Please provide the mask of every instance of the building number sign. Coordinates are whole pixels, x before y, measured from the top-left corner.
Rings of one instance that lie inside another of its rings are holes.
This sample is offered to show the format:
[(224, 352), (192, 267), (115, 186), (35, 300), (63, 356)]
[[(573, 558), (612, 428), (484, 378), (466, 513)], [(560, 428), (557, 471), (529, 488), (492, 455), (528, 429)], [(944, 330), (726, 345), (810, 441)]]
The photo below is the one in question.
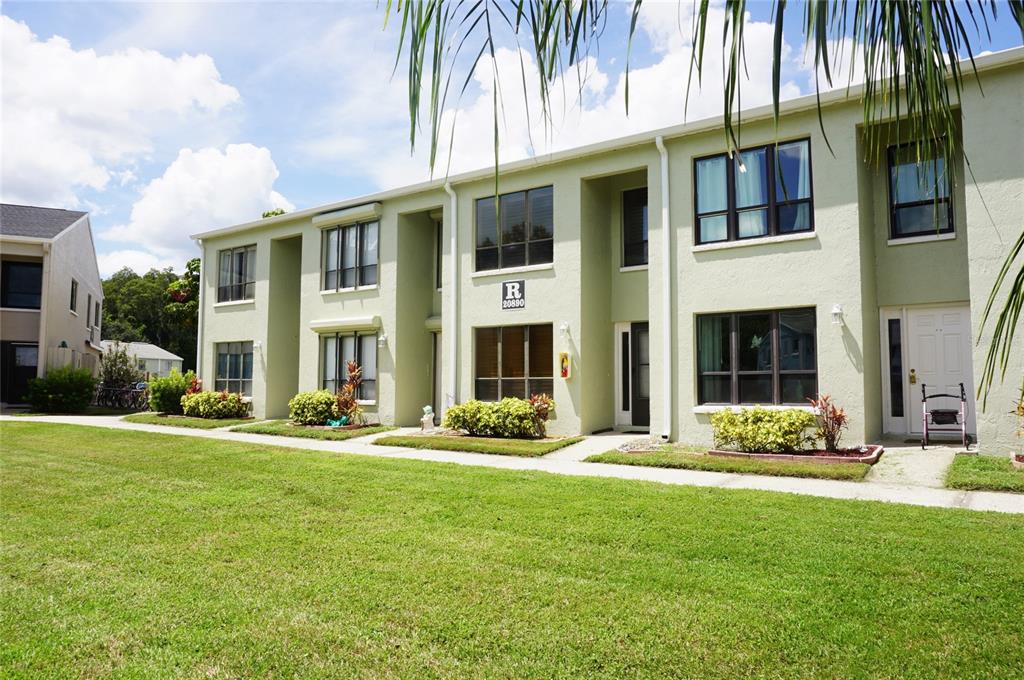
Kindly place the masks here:
[(502, 281), (502, 293), (501, 310), (521, 309), (525, 308), (525, 280)]

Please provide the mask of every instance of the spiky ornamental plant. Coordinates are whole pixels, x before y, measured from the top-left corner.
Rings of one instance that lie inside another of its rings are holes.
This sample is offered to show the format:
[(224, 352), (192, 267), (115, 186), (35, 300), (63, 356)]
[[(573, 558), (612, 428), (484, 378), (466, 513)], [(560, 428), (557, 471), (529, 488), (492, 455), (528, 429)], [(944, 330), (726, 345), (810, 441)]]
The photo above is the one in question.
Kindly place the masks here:
[[(805, 39), (805, 51), (813, 56), (816, 91), (840, 85), (837, 72), (846, 61), (851, 81), (853, 72), (864, 73), (863, 108), (864, 147), (870, 162), (879, 158), (892, 131), (918, 141), (917, 152), (923, 157), (935, 140), (944, 140), (940, 150), (945, 168), (964, 155), (957, 129), (957, 103), (966, 81), (961, 62), (965, 57), (974, 73), (974, 52), (991, 39), (990, 28), (1003, 4), (1024, 38), (1024, 0), (963, 0), (955, 3), (938, 0), (826, 0), (795, 3), (774, 0), (770, 19), (774, 25), (772, 86), (774, 119), (778, 123), (784, 27), (796, 23)], [(496, 45), (511, 42), (532, 56), (532, 64), (520, 56), (521, 93), (527, 95), (527, 69), (534, 71), (543, 120), (549, 121), (550, 89), (568, 68), (580, 67), (600, 43), (609, 7), (607, 0), (480, 0), (473, 2), (434, 0), (387, 0), (382, 7), (385, 25), (392, 19), (400, 23), (395, 68), (406, 62), (411, 146), (415, 148), (418, 130), (424, 120), (429, 131), (429, 166), (434, 172), (441, 133), (441, 113), (465, 93), (479, 64), (488, 60), (491, 64), (495, 194), (498, 190), (499, 121), (505, 94), (496, 65)], [(998, 371), (1004, 378), (1024, 298), (1024, 231), (1012, 249), (993, 288), (982, 322), (982, 331), (999, 301), (1005, 279), (1013, 276), (996, 319), (984, 369), (977, 389), (986, 396)], [(725, 141), (730, 154), (740, 148), (742, 79), (746, 65), (743, 31), (747, 0), (726, 0), (719, 6), (725, 17), (721, 43), (724, 68), (723, 108)], [(710, 0), (693, 0), (691, 82), (703, 76), (712, 6)], [(629, 77), (631, 49), (643, 0), (632, 0), (626, 55), (624, 107), (629, 112)], [(448, 144), (450, 157), (456, 127), (453, 123)], [(582, 98), (585, 77), (577, 78)], [(819, 125), (825, 129), (818, 100)]]

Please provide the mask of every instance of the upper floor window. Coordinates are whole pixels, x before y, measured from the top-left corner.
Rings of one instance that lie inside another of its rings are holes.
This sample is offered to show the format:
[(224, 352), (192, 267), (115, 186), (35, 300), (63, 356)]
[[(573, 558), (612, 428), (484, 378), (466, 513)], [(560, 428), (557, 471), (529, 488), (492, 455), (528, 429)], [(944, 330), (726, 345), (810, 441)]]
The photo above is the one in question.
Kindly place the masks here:
[(70, 303), (70, 311), (77, 313), (77, 304), (78, 286), (78, 282), (74, 279), (71, 280)]
[(476, 271), (482, 271), (549, 263), (553, 262), (553, 186), (539, 188), (505, 194), (498, 197), (500, 202), (496, 207), (495, 196), (476, 200)]
[(92, 325), (92, 297), (91, 293), (87, 295), (87, 304), (85, 309), (86, 313), (86, 327), (91, 329)]
[(442, 270), (443, 248), (443, 222), (438, 219), (435, 223), (435, 281), (436, 289), (439, 290), (442, 288)]
[(817, 395), (816, 347), (816, 316), (813, 308), (702, 315), (697, 317), (698, 399), (700, 404), (807, 404), (807, 400)]
[(4, 260), (0, 266), (0, 307), (26, 309), (40, 309), (41, 305), (42, 275), (42, 264), (34, 262), (8, 261)]
[(255, 296), (255, 270), (256, 248), (255, 244), (220, 251), (218, 256), (219, 268), (217, 302), (245, 300), (252, 300)]
[(811, 171), (810, 143), (807, 139), (739, 151), (733, 157), (723, 154), (695, 160), (696, 244), (702, 244), (810, 231), (814, 229)]
[(552, 394), (554, 365), (552, 324), (477, 328), (475, 332), (475, 398), (484, 401), (495, 401), (507, 397), (527, 398), (535, 394)]
[(639, 266), (648, 264), (648, 188), (640, 188), (624, 192), (622, 196), (622, 238), (623, 242), (622, 263), (623, 267)]
[(93, 326), (98, 329), (100, 328), (101, 324), (101, 303), (98, 301), (96, 301), (94, 307), (94, 313)]
[(363, 223), (353, 224), (325, 230), (322, 237), (323, 249), (322, 265), (323, 273), (323, 290), (336, 290), (366, 286), (376, 285), (378, 280), (378, 255), (379, 223), (375, 221)]
[(890, 214), (890, 237), (894, 239), (940, 233), (954, 232), (951, 195), (951, 183), (939, 143), (929, 144), (912, 143), (888, 148)]
[(219, 391), (226, 390), (232, 393), (240, 393), (245, 396), (252, 396), (253, 358), (253, 342), (229, 342), (216, 344), (217, 363), (216, 368), (215, 390)]
[(360, 367), (362, 381), (356, 395), (357, 400), (368, 401), (375, 401), (377, 397), (377, 355), (378, 337), (376, 333), (350, 333), (323, 336), (321, 342), (322, 388), (336, 393), (348, 379), (347, 363), (354, 360)]

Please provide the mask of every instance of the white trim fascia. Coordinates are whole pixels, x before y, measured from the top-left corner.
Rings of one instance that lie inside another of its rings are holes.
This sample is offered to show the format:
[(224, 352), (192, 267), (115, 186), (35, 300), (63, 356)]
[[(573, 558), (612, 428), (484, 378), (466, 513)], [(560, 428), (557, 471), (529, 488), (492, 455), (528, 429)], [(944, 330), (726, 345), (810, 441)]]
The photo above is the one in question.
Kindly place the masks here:
[(14, 235), (4, 235), (0, 237), (0, 244), (7, 242), (33, 244), (53, 244), (53, 239), (47, 239), (43, 238)]
[[(212, 238), (256, 228), (270, 227), (290, 221), (309, 218), (325, 213), (376, 201), (383, 201), (425, 192), (442, 190), (447, 186), (485, 179), (493, 178), (495, 171), (493, 165), (447, 177), (382, 191), (278, 216), (192, 234), (191, 239)], [(626, 136), (501, 164), (497, 167), (498, 173), (508, 173), (535, 168), (567, 160), (577, 159), (623, 149), (651, 144), (658, 137), (669, 139), (720, 129), (724, 123), (723, 115), (708, 118)], [(787, 115), (837, 104), (860, 101), (865, 85), (860, 84), (823, 93), (807, 95), (780, 103), (779, 116)], [(961, 60), (962, 67), (980, 72), (1024, 62), (1024, 47), (1015, 47), (975, 58), (973, 68), (968, 60)], [(772, 104), (741, 111), (744, 121), (748, 123), (775, 119)]]
[(373, 291), (380, 289), (378, 284), (374, 284), (372, 285), (360, 286), (341, 288), (336, 290), (334, 289), (330, 289), (320, 290), (319, 292), (321, 296), (340, 294), (356, 293), (360, 292)]
[(691, 246), (691, 252), (697, 253), (737, 248), (807, 240), (817, 240), (817, 231), (809, 231), (782, 235), (768, 236), (732, 241), (725, 241)]
[(255, 305), (256, 300), (253, 298), (251, 299), (237, 300), (218, 302), (214, 303), (212, 307), (216, 308), (233, 307), (251, 305)]
[(649, 267), (648, 263), (643, 265), (621, 266), (618, 268), (619, 273), (624, 273), (642, 271), (647, 271)]
[(771, 411), (781, 411), (793, 409), (804, 411), (810, 413), (815, 413), (815, 409), (808, 405), (784, 405), (766, 404), (762, 405), (750, 404), (733, 405), (717, 404), (706, 404), (692, 407), (692, 412), (696, 414), (712, 414), (728, 410), (733, 412), (738, 413), (745, 409), (760, 408)]
[(474, 273), (470, 275), (472, 279), (491, 277), (500, 277), (523, 273), (546, 271), (554, 269), (554, 262), (547, 263), (491, 270), (486, 270)]
[(896, 246), (930, 242), (946, 241), (955, 240), (957, 237), (956, 231), (951, 232), (932, 234), (892, 239), (887, 239), (887, 246)]

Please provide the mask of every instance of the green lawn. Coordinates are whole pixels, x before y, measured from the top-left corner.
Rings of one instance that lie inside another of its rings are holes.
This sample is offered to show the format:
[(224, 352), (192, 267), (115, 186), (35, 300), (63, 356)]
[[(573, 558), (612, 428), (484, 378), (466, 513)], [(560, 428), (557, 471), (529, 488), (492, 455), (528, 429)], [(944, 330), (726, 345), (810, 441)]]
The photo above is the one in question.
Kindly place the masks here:
[(287, 420), (275, 420), (234, 427), (231, 431), (325, 440), (336, 440), (340, 441), (395, 429), (387, 426), (372, 426), (351, 430), (338, 430), (291, 426)]
[(947, 473), (946, 487), (965, 490), (986, 490), (1024, 493), (1024, 470), (1016, 470), (1007, 456), (965, 455), (956, 455)]
[[(861, 463), (828, 464), (822, 463), (778, 461), (768, 461), (756, 459), (730, 458), (700, 455), (683, 447), (672, 450), (651, 452), (622, 452), (614, 450), (588, 457), (585, 461), (592, 462), (735, 473), (858, 481), (862, 480), (870, 470), (871, 466)], [(704, 446), (701, 451), (708, 450)]]
[(1020, 677), (1024, 666), (1024, 573), (1024, 517), (1008, 515), (515, 471), (329, 453), (149, 433), (25, 422), (1, 422), (0, 674), (6, 677), (453, 677), (579, 678), (584, 677)]
[(434, 449), (527, 457), (537, 457), (581, 441), (581, 437), (554, 439), (531, 440), (482, 437), (431, 435), (413, 435), (409, 436), (388, 436), (377, 439), (374, 443), (379, 445), (404, 447), (420, 449)]
[(213, 429), (254, 422), (252, 418), (234, 419), (212, 419), (193, 417), (166, 415), (150, 412), (145, 412), (125, 416), (122, 420), (133, 423), (200, 429)]
[(28, 411), (10, 410), (5, 411), (3, 415), (20, 416), (29, 416), (33, 417), (37, 416), (58, 415), (84, 415), (107, 416), (116, 416), (136, 413), (137, 411), (109, 407), (93, 406), (89, 406), (84, 413), (72, 414), (58, 414)]

